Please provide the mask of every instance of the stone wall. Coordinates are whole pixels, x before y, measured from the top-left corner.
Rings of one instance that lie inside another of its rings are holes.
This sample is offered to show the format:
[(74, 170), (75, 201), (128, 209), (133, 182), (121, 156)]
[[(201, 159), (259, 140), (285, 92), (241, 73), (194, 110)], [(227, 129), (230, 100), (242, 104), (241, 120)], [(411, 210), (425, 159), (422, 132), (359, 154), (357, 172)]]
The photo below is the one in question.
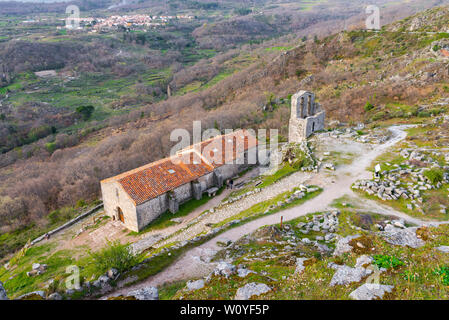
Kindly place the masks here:
[(101, 182), (101, 188), (105, 212), (109, 216), (116, 220), (120, 219), (119, 218), (118, 213), (118, 207), (122, 210), (125, 222), (125, 226), (129, 229), (137, 232), (139, 228), (138, 223), (136, 207), (134, 202), (124, 190), (118, 182), (114, 181), (109, 182)]
[(325, 112), (323, 111), (314, 116), (311, 116), (305, 119), (305, 137), (307, 138), (315, 132), (318, 131), (324, 130), (325, 126)]
[(139, 231), (141, 230), (150, 223), (160, 216), (160, 215), (168, 210), (168, 195), (165, 193), (156, 198), (154, 198), (141, 204), (137, 207), (138, 227)]

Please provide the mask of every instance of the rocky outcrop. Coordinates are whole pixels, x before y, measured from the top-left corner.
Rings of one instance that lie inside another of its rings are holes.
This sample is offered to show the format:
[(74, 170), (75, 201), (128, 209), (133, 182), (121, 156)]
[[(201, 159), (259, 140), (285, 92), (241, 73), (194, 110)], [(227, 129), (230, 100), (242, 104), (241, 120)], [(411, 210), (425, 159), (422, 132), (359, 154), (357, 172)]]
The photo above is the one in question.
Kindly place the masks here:
[(3, 286), (2, 282), (0, 282), (0, 300), (8, 300), (8, 299), (6, 291)]
[(366, 283), (361, 286), (352, 292), (351, 292), (349, 296), (353, 299), (356, 300), (369, 300), (382, 299), (384, 296), (386, 292), (391, 293), (394, 287), (393, 286), (376, 284), (368, 283)]
[(335, 249), (333, 255), (335, 256), (339, 256), (343, 254), (344, 253), (351, 252), (353, 248), (349, 243), (350, 241), (359, 237), (361, 236), (359, 235), (353, 235), (342, 238), (337, 241)]
[(186, 285), (188, 291), (191, 291), (198, 290), (204, 287), (205, 283), (206, 282), (202, 279), (198, 279), (200, 280), (192, 281), (188, 281)]
[(246, 284), (245, 286), (238, 289), (235, 296), (235, 300), (249, 300), (251, 297), (260, 295), (268, 292), (271, 291), (271, 288), (265, 284), (261, 283), (257, 283), (253, 282), (253, 283)]
[(364, 278), (369, 275), (374, 271), (361, 267), (352, 268), (348, 266), (344, 265), (338, 265), (331, 263), (330, 267), (336, 270), (336, 271), (332, 279), (331, 278), (330, 286), (341, 285), (345, 285), (356, 282), (360, 282)]
[(426, 243), (422, 239), (418, 238), (416, 232), (417, 228), (415, 227), (405, 229), (397, 228), (391, 225), (387, 225), (384, 231), (380, 233), (384, 237), (385, 241), (393, 245), (406, 246), (413, 248), (418, 248), (424, 245)]

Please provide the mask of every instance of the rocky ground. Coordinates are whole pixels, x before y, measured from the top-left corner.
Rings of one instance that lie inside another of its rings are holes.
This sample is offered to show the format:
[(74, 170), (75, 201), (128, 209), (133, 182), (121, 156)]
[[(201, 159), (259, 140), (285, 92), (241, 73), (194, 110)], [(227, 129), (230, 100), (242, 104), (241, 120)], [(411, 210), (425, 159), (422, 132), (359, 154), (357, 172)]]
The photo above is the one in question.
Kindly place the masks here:
[(391, 219), (378, 215), (349, 210), (335, 211), (312, 214), (289, 222), (282, 227), (279, 225), (262, 228), (228, 245), (216, 255), (217, 267), (205, 278), (187, 283), (186, 287), (178, 291), (174, 298), (179, 299), (352, 299), (360, 300), (389, 299), (415, 299), (428, 298), (447, 299), (449, 292), (449, 279), (444, 272), (449, 262), (448, 247), (440, 245), (449, 241), (448, 226), (443, 225), (436, 227), (425, 226), (417, 227), (408, 226), (403, 220), (395, 218)]

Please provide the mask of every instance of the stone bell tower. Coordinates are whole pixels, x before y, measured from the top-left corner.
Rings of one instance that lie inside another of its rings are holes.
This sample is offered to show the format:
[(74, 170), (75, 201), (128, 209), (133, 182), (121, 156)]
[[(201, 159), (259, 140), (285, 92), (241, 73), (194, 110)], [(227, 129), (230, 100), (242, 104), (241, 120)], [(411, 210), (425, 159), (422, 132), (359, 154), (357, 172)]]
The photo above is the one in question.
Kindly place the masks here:
[(314, 132), (324, 130), (325, 111), (321, 109), (321, 105), (315, 101), (315, 94), (307, 91), (300, 91), (291, 97), (291, 114), (289, 124), (289, 142), (297, 143), (306, 140)]

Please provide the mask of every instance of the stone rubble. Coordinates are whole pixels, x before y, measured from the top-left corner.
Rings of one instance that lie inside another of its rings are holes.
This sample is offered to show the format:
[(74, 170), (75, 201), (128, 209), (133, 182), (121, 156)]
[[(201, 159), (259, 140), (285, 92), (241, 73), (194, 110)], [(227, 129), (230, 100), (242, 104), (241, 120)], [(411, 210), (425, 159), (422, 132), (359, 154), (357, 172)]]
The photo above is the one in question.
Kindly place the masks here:
[(154, 287), (146, 287), (141, 289), (128, 292), (126, 296), (134, 297), (138, 300), (159, 300), (159, 296), (158, 289)]

